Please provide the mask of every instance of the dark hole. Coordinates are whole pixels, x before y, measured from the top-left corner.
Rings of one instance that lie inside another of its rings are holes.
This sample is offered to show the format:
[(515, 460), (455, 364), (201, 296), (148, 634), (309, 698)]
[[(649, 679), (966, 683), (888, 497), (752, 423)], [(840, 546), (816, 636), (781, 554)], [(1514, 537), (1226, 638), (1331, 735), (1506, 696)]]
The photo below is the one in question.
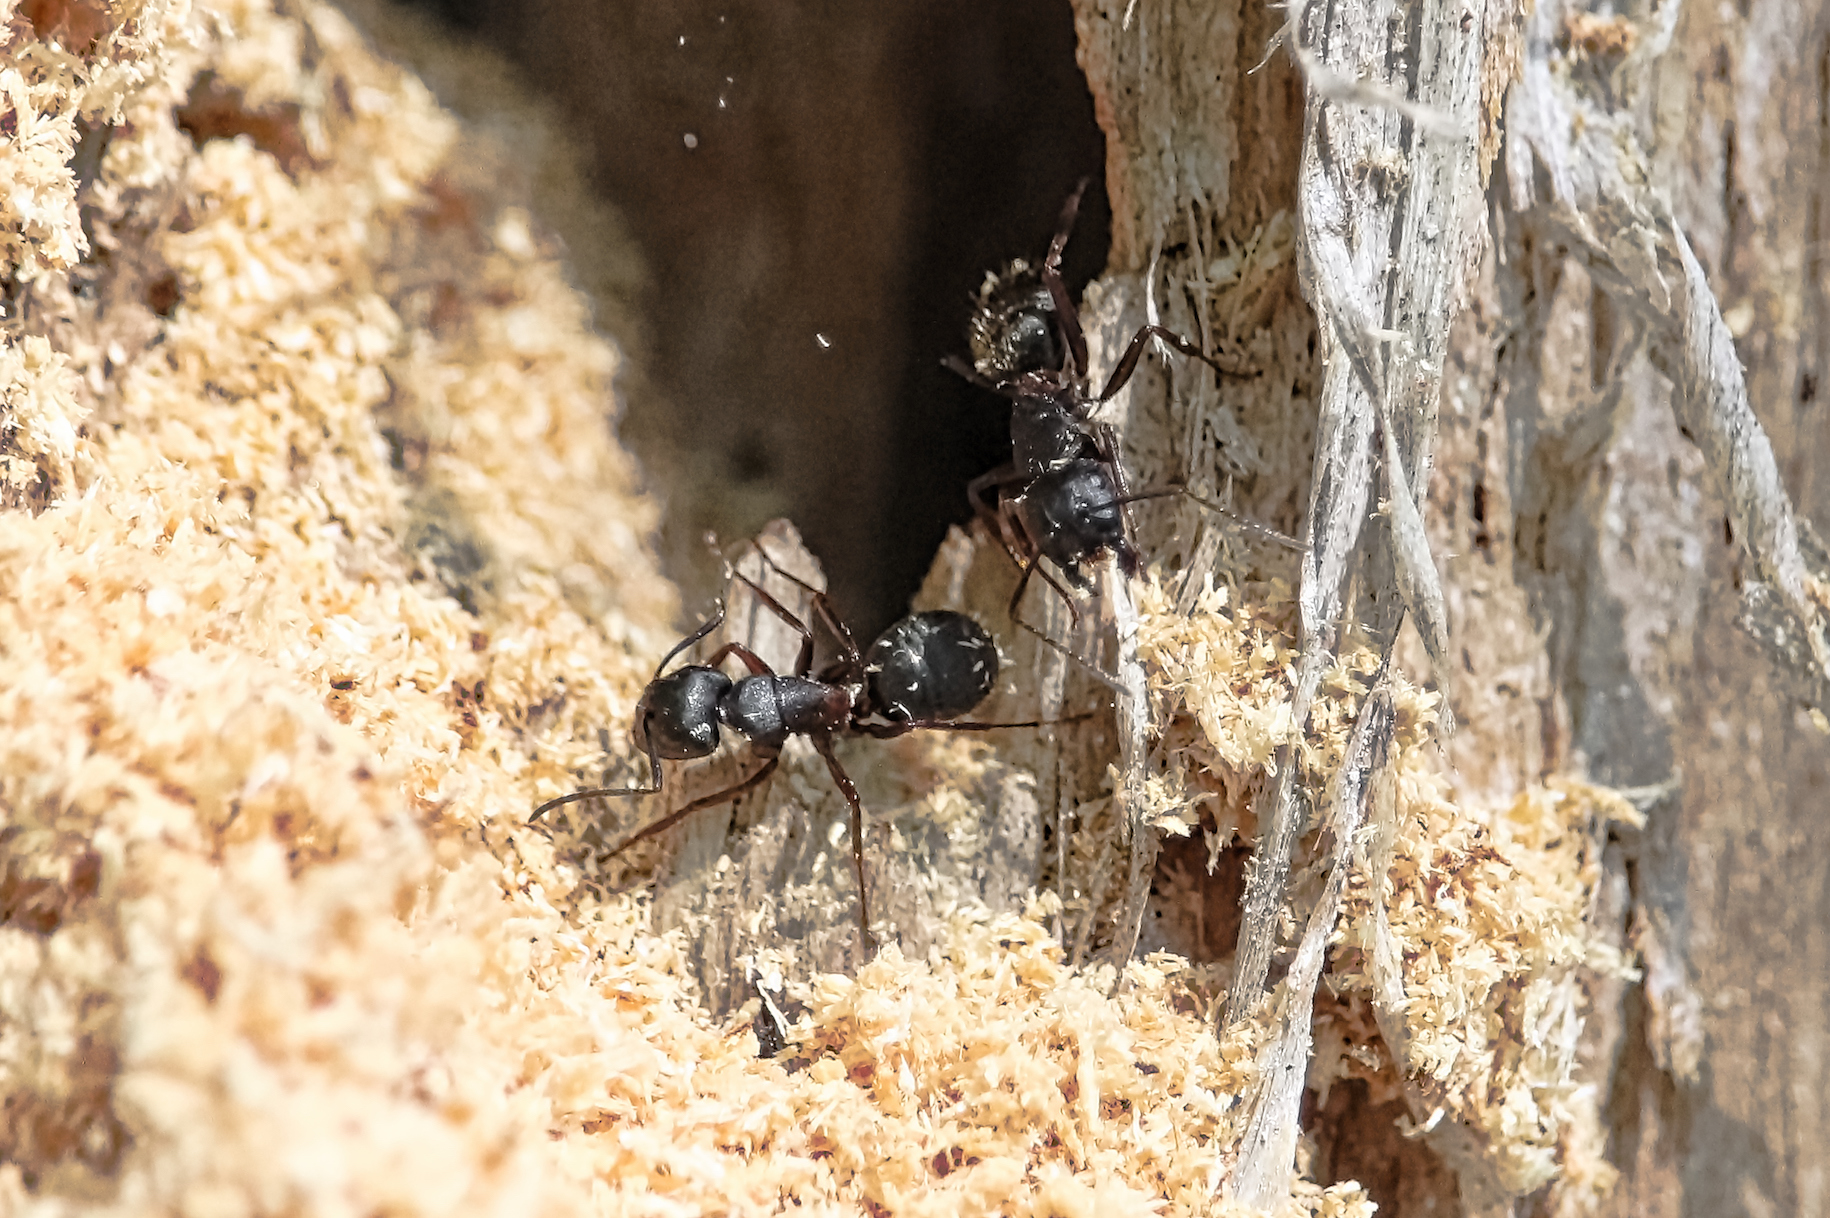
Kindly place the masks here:
[(10, 867), (0, 879), (0, 926), (12, 926), (39, 935), (49, 935), (58, 929), (62, 920), (63, 894), (59, 885), (49, 879), (24, 877)]
[(93, 897), (99, 889), (102, 872), (102, 858), (96, 851), (84, 849), (71, 864), (69, 887), (72, 898), (81, 900)]
[(751, 431), (731, 450), (729, 464), (731, 475), (737, 482), (754, 483), (768, 478), (775, 469), (776, 464), (772, 457), (766, 439)]
[(1316, 1150), (1315, 1178), (1323, 1185), (1352, 1180), (1364, 1187), (1382, 1214), (1451, 1214), (1460, 1212), (1459, 1189), (1453, 1173), (1422, 1139), (1404, 1137), (1397, 1122), (1409, 1115), (1402, 1098), (1396, 1095), (1375, 1104), (1368, 1084), (1358, 1077), (1335, 1081), (1324, 1104), (1314, 1091), (1305, 1091), (1303, 1124)]
[(220, 990), (221, 978), (220, 968), (201, 946), (189, 962), (180, 970), (180, 974), (203, 994), (207, 1001), (214, 1003)]
[(88, 54), (97, 40), (109, 31), (110, 19), (106, 4), (73, 0), (26, 0), (18, 11), (31, 25), (36, 36), (42, 39), (59, 43), (66, 49), (77, 54)]
[[(1236, 951), (1249, 850), (1237, 841), (1222, 849), (1212, 874), (1207, 871), (1207, 846), (1202, 833), (1183, 837), (1166, 837), (1159, 855), (1152, 908), (1158, 916), (1155, 932), (1166, 947), (1199, 963), (1230, 958)], [(1194, 879), (1194, 884), (1175, 887), (1185, 895), (1180, 903), (1171, 902), (1169, 877), (1175, 872)]]
[(177, 275), (171, 271), (154, 278), (147, 286), (145, 293), (145, 302), (148, 308), (161, 317), (168, 317), (175, 309), (180, 299), (180, 289)]
[(1065, 0), (894, 0), (870, 6), (727, 6), (720, 0), (609, 7), (576, 0), (530, 7), (455, 0), (419, 2), (519, 64), (524, 82), (568, 117), (597, 191), (620, 212), (647, 265), (646, 289), (620, 312), (641, 319), (642, 334), (619, 333), (642, 373), (625, 381), (628, 403), (619, 431), (650, 472), (668, 505), (663, 547), (692, 604), (713, 594), (715, 571), (699, 539), (708, 527), (734, 541), (785, 511), (826, 568), (836, 603), (860, 637), (870, 637), (905, 609), (948, 525), (969, 519), (965, 483), (1008, 456), (1006, 409), (940, 369), (942, 356), (963, 353), (967, 298), (988, 270), (1015, 256), (1040, 257), (1062, 202), (1080, 176), (1094, 177), (1066, 262), (1076, 292), (1106, 261), (1108, 208), (1099, 185), (1105, 147), (1075, 55), (1074, 15)]
[(247, 136), (257, 148), (272, 155), (288, 173), (295, 176), (312, 163), (299, 126), (299, 106), (281, 105), (262, 110), (247, 109), (240, 91), (222, 83), (209, 71), (198, 76), (186, 101), (176, 112), (177, 124), (200, 146), (213, 139)]
[(70, 167), (77, 180), (79, 192), (85, 190), (99, 175), (101, 164), (114, 133), (113, 126), (106, 124), (92, 124), (86, 121), (78, 121), (79, 140), (70, 162)]

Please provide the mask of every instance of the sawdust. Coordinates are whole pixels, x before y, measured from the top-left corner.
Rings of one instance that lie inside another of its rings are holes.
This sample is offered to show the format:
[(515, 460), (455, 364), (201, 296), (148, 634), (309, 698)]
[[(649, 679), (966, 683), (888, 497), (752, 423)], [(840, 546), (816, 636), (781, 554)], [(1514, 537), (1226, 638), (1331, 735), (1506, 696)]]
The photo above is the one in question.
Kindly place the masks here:
[[(1340, 1047), (1310, 1075), (1310, 1086), (1324, 1089), (1333, 1078), (1401, 1075), (1432, 1108), (1477, 1132), (1501, 1187), (1512, 1196), (1529, 1193), (1556, 1178), (1565, 1146), (1595, 1147), (1599, 1126), (1594, 1099), (1575, 1078), (1585, 971), (1632, 976), (1633, 966), (1588, 923), (1608, 824), (1643, 822), (1635, 808), (1615, 792), (1571, 780), (1531, 789), (1503, 808), (1457, 806), (1430, 741), (1437, 697), (1396, 678), (1393, 822), (1375, 828), (1353, 881), (1327, 982), (1335, 995), (1381, 998), (1374, 960), (1382, 937), (1402, 966), (1402, 994), (1390, 996), (1403, 1030), (1396, 1062), (1388, 1044), (1371, 1070)], [(1240, 827), (1252, 831), (1246, 778), (1269, 767), (1278, 744), (1292, 730), (1288, 694), (1297, 652), (1284, 614), (1230, 604), (1226, 590), (1208, 586), (1188, 616), (1175, 614), (1163, 589), (1153, 583), (1141, 602), (1140, 643), (1172, 718), (1163, 738), (1182, 755), (1200, 759), (1201, 784), (1212, 792), (1210, 859)], [(1326, 675), (1297, 762), (1321, 786), (1335, 769), (1378, 655), (1361, 648)], [(1321, 880), (1299, 857), (1288, 924), (1296, 926)], [(1613, 1177), (1598, 1153), (1583, 1152), (1582, 1188), (1601, 1194)], [(1189, 806), (1186, 788), (1165, 802), (1167, 811)]]
[[(656, 516), (609, 431), (617, 360), (531, 213), (471, 172), (464, 132), (412, 77), (375, 58), (332, 9), (124, 2), (9, 8), (0, 247), (16, 287), (0, 351), (0, 439), (7, 519), (0, 546), (0, 1059), (0, 1208), (11, 1212), (596, 1213), (1194, 1214), (1220, 1211), (1262, 1030), (1211, 1031), (1218, 979), (1162, 953), (1112, 974), (1070, 969), (1043, 930), (1051, 895), (1016, 913), (961, 906), (926, 959), (889, 950), (856, 975), (789, 979), (800, 1018), (782, 1058), (758, 1059), (749, 1015), (714, 1027), (694, 994), (679, 938), (651, 934), (646, 900), (614, 894), (579, 840), (523, 824), (529, 808), (603, 768), (630, 763), (622, 728), (654, 660), (673, 642), (677, 605), (648, 548)], [(1408, 1065), (1527, 1187), (1555, 1171), (1558, 1132), (1576, 1120), (1570, 1070), (1592, 853), (1582, 845), (1598, 796), (1537, 791), (1487, 820), (1455, 807), (1430, 763), (1428, 698), (1405, 688), (1400, 702), (1401, 812), (1389, 889), (1361, 876), (1331, 976), (1340, 987), (1369, 986), (1352, 962), (1380, 901), (1404, 950)], [(1290, 730), (1288, 610), (1253, 612), (1211, 593), (1182, 618), (1152, 592), (1142, 634), (1165, 724), (1151, 789), (1164, 821), (1251, 829), (1242, 793)], [(1320, 776), (1336, 763), (1368, 657), (1354, 656), (1326, 683), (1301, 766)], [(992, 746), (975, 740), (904, 751), (929, 785), (984, 767)], [(1357, 1186), (1296, 1183), (1290, 1213), (1365, 1215)], [(87, 182), (71, 166), (95, 130), (108, 132)], [(970, 810), (945, 792), (925, 798), (955, 820)]]

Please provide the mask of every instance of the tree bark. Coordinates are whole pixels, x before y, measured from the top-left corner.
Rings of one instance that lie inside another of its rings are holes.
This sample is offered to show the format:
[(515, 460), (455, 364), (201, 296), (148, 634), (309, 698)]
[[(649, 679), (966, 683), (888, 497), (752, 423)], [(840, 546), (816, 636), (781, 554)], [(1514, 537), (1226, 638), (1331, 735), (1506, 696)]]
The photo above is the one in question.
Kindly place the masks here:
[[(1421, 491), (1450, 621), (1454, 779), (1463, 798), (1500, 802), (1549, 775), (1576, 774), (1623, 788), (1649, 812), (1644, 830), (1618, 829), (1606, 855), (1620, 941), (1639, 952), (1643, 985), (1593, 984), (1586, 1047), (1588, 1085), (1604, 1089), (1618, 1213), (1821, 1213), (1825, 1204), (1825, 1036), (1829, 823), (1820, 815), (1825, 769), (1822, 560), (1808, 521), (1822, 509), (1825, 481), (1813, 456), (1825, 326), (1820, 252), (1827, 76), (1822, 8), (1755, 3), (1737, 8), (1631, 6), (1622, 17), (1540, 2), (1526, 26), (1506, 5), (1423, 7), (1408, 32), (1420, 63), (1470, 21), (1486, 35), (1485, 68), (1469, 80), (1479, 102), (1478, 172), (1444, 179), (1399, 138), (1429, 119), (1363, 93), (1356, 113), (1384, 117), (1394, 160), (1359, 152), (1353, 175), (1389, 175), (1407, 225), (1473, 215), (1477, 241), (1460, 248), (1467, 275), (1414, 306), (1453, 314), (1440, 380), (1398, 432), (1404, 470)], [(1215, 319), (1200, 310), (1215, 252), (1245, 247), (1273, 213), (1299, 209), (1301, 129), (1345, 82), (1308, 72), (1308, 119), (1284, 54), (1248, 75), (1270, 42), (1275, 19), (1252, 6), (1132, 5), (1078, 3), (1083, 59), (1107, 135), (1114, 260), (1102, 290), (1153, 300), (1164, 318), (1223, 352), (1242, 339), (1265, 377), (1169, 416), (1132, 414), (1127, 443), (1143, 465), (1232, 474), (1236, 499), (1286, 529), (1313, 489), (1307, 461), (1321, 388), (1308, 372), (1315, 325), (1289, 293), (1278, 310)], [(1377, 628), (1393, 582), (1375, 547), (1359, 561), (1357, 622)], [(1300, 239), (1321, 279), (1308, 293), (1323, 314), (1344, 273), (1317, 257), (1316, 215), (1303, 213)], [(1414, 68), (1404, 101), (1452, 115)], [(1407, 632), (1401, 654), (1421, 676), (1428, 649)], [(1297, 31), (1297, 54), (1327, 55), (1311, 30)], [(1291, 12), (1293, 26), (1332, 10), (1309, 4)], [(1318, 455), (1313, 477), (1343, 468)]]

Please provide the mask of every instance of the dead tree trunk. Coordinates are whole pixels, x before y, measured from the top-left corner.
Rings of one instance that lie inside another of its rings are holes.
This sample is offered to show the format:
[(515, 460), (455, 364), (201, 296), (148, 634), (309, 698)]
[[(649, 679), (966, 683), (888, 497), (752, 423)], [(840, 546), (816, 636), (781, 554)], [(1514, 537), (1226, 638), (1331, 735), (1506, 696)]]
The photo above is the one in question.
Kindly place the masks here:
[[(1255, 6), (1079, 2), (1081, 53), (1106, 132), (1115, 231), (1107, 291), (1254, 363), (1264, 376), (1213, 401), (1193, 392), (1172, 412), (1132, 417), (1127, 442), (1150, 472), (1231, 480), (1237, 503), (1282, 528), (1338, 502), (1358, 530), (1372, 479), (1385, 512), (1336, 557), (1353, 571), (1350, 621), (1379, 635), (1408, 601), (1388, 457), (1420, 495), (1449, 617), (1446, 683), (1460, 729), (1448, 746), (1459, 790), (1497, 800), (1557, 773), (1624, 787), (1649, 814), (1645, 830), (1618, 829), (1606, 855), (1621, 941), (1640, 954), (1643, 985), (1596, 985), (1587, 1028), (1589, 1082), (1604, 1090), (1618, 1213), (1820, 1213), (1825, 1203), (1825, 1032), (1830, 825), (1820, 813), (1826, 767), (1823, 557), (1811, 530), (1827, 485), (1812, 457), (1825, 326), (1820, 256), (1827, 75), (1822, 7), (1637, 5), (1614, 17), (1559, 3), (1415, 6), (1369, 34), (1397, 68), (1384, 78), (1339, 39), (1350, 17), (1319, 4), (1292, 7), (1280, 52), (1259, 68), (1281, 19)], [(1306, 308), (1292, 267), (1218, 316), (1211, 305), (1286, 220), (1295, 225)], [(1415, 403), (1394, 415), (1328, 413), (1336, 379), (1393, 396), (1399, 376)], [(1437, 310), (1444, 344), (1378, 349), (1400, 325), (1390, 307)], [(1313, 207), (1316, 183), (1338, 182), (1393, 209), (1326, 213)], [(1427, 249), (1451, 272), (1432, 293), (1409, 291)], [(1371, 263), (1332, 257), (1331, 240), (1371, 249), (1364, 225), (1383, 223)], [(1432, 130), (1465, 140), (1465, 167), (1430, 152)], [(1325, 560), (1313, 557), (1303, 597), (1325, 609)], [(1353, 313), (1359, 270), (1383, 291), (1366, 316)], [(1443, 50), (1473, 36), (1482, 48), (1473, 72)], [(1427, 673), (1429, 624), (1400, 654)], [(1346, 425), (1395, 431), (1395, 450), (1369, 434), (1341, 438)], [(1324, 541), (1329, 525), (1310, 516), (1307, 540)], [(1334, 614), (1305, 621), (1312, 642)], [(1412, 243), (1432, 230), (1452, 247)]]

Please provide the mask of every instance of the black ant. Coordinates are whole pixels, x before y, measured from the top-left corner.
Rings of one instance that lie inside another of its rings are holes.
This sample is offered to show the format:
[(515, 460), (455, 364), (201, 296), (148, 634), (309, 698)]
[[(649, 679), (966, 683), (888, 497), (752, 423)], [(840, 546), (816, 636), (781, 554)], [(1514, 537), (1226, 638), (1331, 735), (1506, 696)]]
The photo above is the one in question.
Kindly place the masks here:
[[(676, 657), (708, 636), (725, 621), (725, 604), (665, 655), (637, 704), (632, 732), (635, 745), (650, 761), (650, 783), (642, 787), (584, 789), (541, 803), (529, 819), (536, 822), (553, 808), (595, 797), (628, 797), (659, 793), (663, 788), (661, 762), (709, 757), (719, 746), (721, 725), (745, 737), (762, 766), (732, 786), (690, 802), (617, 843), (602, 857), (611, 858), (702, 810), (734, 800), (769, 779), (789, 736), (807, 736), (849, 807), (859, 924), (864, 943), (872, 946), (862, 850), (863, 812), (857, 789), (832, 750), (835, 737), (849, 733), (889, 739), (917, 729), (972, 731), (1038, 726), (1066, 720), (1001, 723), (962, 722), (958, 718), (980, 704), (996, 684), (999, 669), (997, 647), (977, 621), (953, 611), (927, 611), (899, 619), (861, 655), (849, 630), (837, 617), (824, 593), (781, 568), (757, 545), (763, 563), (810, 593), (814, 614), (841, 647), (837, 659), (816, 674), (812, 670), (815, 638), (811, 629), (747, 574), (731, 571), (757, 601), (799, 634), (802, 641), (792, 673), (780, 675), (742, 643), (726, 642), (702, 664), (690, 664), (662, 675)], [(733, 656), (749, 670), (734, 682), (719, 666)]]
[[(1128, 384), (1150, 340), (1157, 339), (1229, 376), (1245, 375), (1218, 363), (1190, 341), (1161, 326), (1149, 324), (1136, 331), (1097, 397), (1088, 392), (1088, 352), (1078, 314), (1061, 274), (1061, 260), (1088, 182), (1084, 178), (1065, 204), (1040, 271), (1017, 259), (980, 289), (969, 328), (974, 365), (950, 357), (944, 364), (959, 375), (1011, 400), (1012, 461), (972, 480), (967, 493), (976, 513), (990, 524), (1021, 572), (1008, 608), (1012, 620), (1056, 650), (1066, 650), (1017, 614), (1031, 574), (1038, 571), (1078, 617), (1073, 596), (1037, 564), (1046, 556), (1077, 592), (1092, 591), (1085, 564), (1109, 551), (1126, 577), (1136, 577), (1142, 564), (1128, 534), (1123, 508), (1128, 503), (1178, 494), (1235, 520), (1234, 514), (1180, 486), (1130, 493), (1119, 461), (1116, 433), (1109, 424), (1093, 422), (1094, 411)], [(1297, 544), (1275, 532), (1241, 523), (1284, 544)]]

